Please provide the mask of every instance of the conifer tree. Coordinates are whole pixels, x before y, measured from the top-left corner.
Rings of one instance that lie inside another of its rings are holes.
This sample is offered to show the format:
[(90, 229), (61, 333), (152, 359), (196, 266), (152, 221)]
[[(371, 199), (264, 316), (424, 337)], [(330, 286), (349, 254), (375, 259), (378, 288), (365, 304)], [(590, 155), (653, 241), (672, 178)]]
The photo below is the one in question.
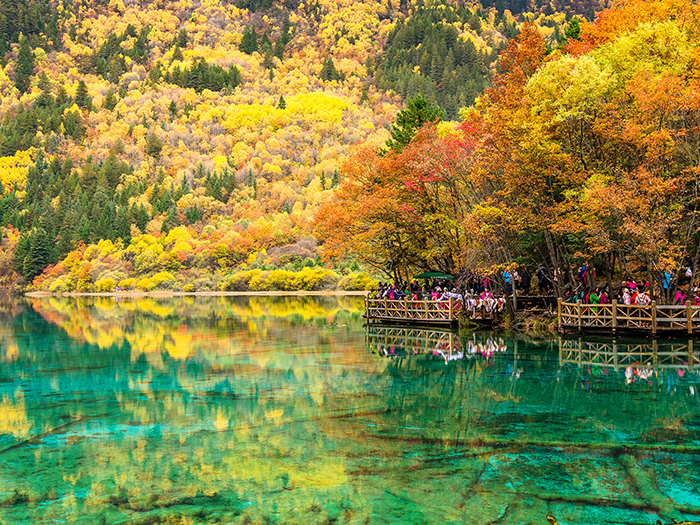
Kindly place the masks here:
[(34, 55), (30, 46), (29, 41), (24, 35), (20, 35), (19, 43), (20, 43), (16, 67), (16, 73), (15, 86), (20, 93), (24, 93), (29, 89), (31, 76), (33, 72), (34, 62)]
[(387, 147), (395, 152), (400, 153), (405, 146), (409, 144), (415, 135), (418, 129), (428, 122), (439, 122), (442, 118), (442, 110), (437, 106), (431, 103), (422, 96), (418, 96), (408, 102), (406, 109), (399, 111), (396, 121), (392, 126), (390, 131), (391, 137), (386, 143)]
[(38, 275), (51, 263), (52, 259), (53, 246), (46, 232), (42, 229), (37, 229), (29, 236), (29, 248), (23, 262), (23, 268), (22, 275), (29, 281), (33, 280)]
[(104, 100), (103, 98), (102, 107), (110, 111), (112, 111), (116, 106), (118, 101), (117, 98), (110, 88), (106, 94)]
[(178, 47), (177, 43), (173, 51), (171, 62), (179, 61), (183, 61), (184, 57), (182, 52), (179, 46)]
[(247, 27), (239, 46), (239, 50), (247, 54), (251, 54), (258, 50), (258, 46), (257, 37), (255, 31), (251, 27)]
[(324, 62), (323, 66), (319, 75), (322, 81), (328, 81), (341, 80), (341, 75), (337, 70), (333, 61), (332, 57), (329, 56)]
[(271, 42), (267, 33), (267, 31), (266, 30), (263, 34), (261, 41), (260, 48), (261, 52), (265, 53), (266, 54), (271, 54), (272, 52), (272, 46)]
[(80, 80), (76, 91), (75, 100), (76, 105), (81, 108), (87, 108), (88, 93), (87, 86), (84, 80)]
[(151, 133), (147, 138), (146, 143), (146, 154), (156, 159), (159, 159), (163, 146), (162, 142), (160, 139), (155, 133)]
[(368, 94), (369, 88), (367, 85), (363, 88), (362, 94), (360, 100), (360, 104), (363, 104), (369, 102), (369, 98)]

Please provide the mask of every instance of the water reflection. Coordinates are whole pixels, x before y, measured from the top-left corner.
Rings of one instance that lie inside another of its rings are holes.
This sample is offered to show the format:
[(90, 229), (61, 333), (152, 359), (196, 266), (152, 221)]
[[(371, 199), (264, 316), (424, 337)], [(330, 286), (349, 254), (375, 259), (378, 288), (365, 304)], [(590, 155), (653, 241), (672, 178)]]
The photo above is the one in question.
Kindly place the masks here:
[[(76, 522), (131, 523), (490, 523), (546, 523), (546, 514), (556, 515), (560, 523), (643, 523), (700, 516), (700, 407), (687, 388), (697, 384), (697, 367), (689, 365), (674, 396), (663, 391), (667, 383), (625, 382), (626, 367), (646, 368), (647, 359), (630, 360), (578, 352), (578, 345), (557, 339), (516, 339), (505, 334), (477, 333), (461, 339), (453, 332), (361, 327), (362, 302), (353, 298), (222, 298), (122, 300), (52, 298), (0, 308), (0, 523)], [(659, 357), (658, 374), (679, 372), (664, 366), (672, 361)], [(618, 368), (600, 359), (617, 359)]]
[(574, 366), (582, 373), (582, 388), (591, 389), (591, 380), (601, 377), (606, 378), (613, 378), (628, 385), (635, 384), (651, 387), (667, 395), (687, 395), (693, 398), (697, 392), (697, 385), (700, 379), (700, 356), (694, 350), (694, 340), (668, 341), (617, 342), (586, 341), (578, 340), (560, 340), (559, 362), (561, 367)]
[(403, 357), (410, 355), (427, 354), (444, 359), (445, 363), (465, 358), (484, 357), (488, 362), (496, 352), (505, 352), (507, 348), (503, 338), (474, 333), (471, 338), (466, 339), (463, 346), (462, 342), (454, 331), (411, 327), (398, 327), (383, 325), (371, 325), (366, 328), (367, 346), (372, 351), (390, 358)]

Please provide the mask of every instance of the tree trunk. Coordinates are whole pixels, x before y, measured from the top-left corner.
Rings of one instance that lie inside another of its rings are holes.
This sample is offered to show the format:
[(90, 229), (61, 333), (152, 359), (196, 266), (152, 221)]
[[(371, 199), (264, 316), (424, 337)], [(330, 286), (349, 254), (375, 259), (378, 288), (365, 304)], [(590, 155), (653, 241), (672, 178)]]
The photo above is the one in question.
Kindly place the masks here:
[(612, 257), (613, 259), (611, 264), (611, 252), (606, 252), (605, 259), (606, 282), (607, 292), (610, 297), (612, 294), (612, 280), (614, 260), (614, 253), (612, 253)]

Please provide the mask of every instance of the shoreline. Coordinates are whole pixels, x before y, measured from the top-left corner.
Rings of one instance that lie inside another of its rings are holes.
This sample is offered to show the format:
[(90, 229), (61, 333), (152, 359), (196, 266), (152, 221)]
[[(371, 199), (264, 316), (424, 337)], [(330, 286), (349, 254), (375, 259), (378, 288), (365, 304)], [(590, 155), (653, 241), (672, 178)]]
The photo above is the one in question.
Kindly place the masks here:
[(346, 291), (332, 290), (330, 291), (242, 291), (237, 292), (221, 291), (192, 292), (170, 291), (153, 291), (149, 292), (143, 291), (101, 292), (74, 292), (54, 293), (39, 291), (30, 292), (23, 294), (25, 297), (36, 298), (61, 297), (109, 297), (132, 298), (151, 297), (160, 298), (183, 297), (215, 297), (238, 296), (288, 296), (292, 297), (307, 296), (364, 296), (369, 292), (363, 291)]

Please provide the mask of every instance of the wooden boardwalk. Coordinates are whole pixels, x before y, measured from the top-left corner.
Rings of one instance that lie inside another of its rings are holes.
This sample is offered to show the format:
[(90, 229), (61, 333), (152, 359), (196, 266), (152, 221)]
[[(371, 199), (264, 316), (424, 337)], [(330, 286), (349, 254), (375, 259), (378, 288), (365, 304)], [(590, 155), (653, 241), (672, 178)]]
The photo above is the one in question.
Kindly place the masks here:
[(462, 301), (455, 301), (452, 297), (445, 301), (418, 300), (404, 299), (400, 300), (378, 299), (365, 296), (365, 310), (363, 316), (368, 323), (411, 324), (433, 326), (455, 326), (461, 316), (474, 322), (484, 324), (492, 324), (497, 317), (497, 307), (488, 309), (483, 305), (470, 311), (466, 311)]
[(609, 304), (566, 303), (559, 299), (558, 306), (558, 326), (561, 331), (598, 332), (614, 333), (621, 332), (630, 332), (644, 335), (671, 334), (686, 334), (691, 336), (700, 334), (700, 306), (682, 305), (658, 305), (654, 302), (647, 306), (618, 304), (616, 300)]

